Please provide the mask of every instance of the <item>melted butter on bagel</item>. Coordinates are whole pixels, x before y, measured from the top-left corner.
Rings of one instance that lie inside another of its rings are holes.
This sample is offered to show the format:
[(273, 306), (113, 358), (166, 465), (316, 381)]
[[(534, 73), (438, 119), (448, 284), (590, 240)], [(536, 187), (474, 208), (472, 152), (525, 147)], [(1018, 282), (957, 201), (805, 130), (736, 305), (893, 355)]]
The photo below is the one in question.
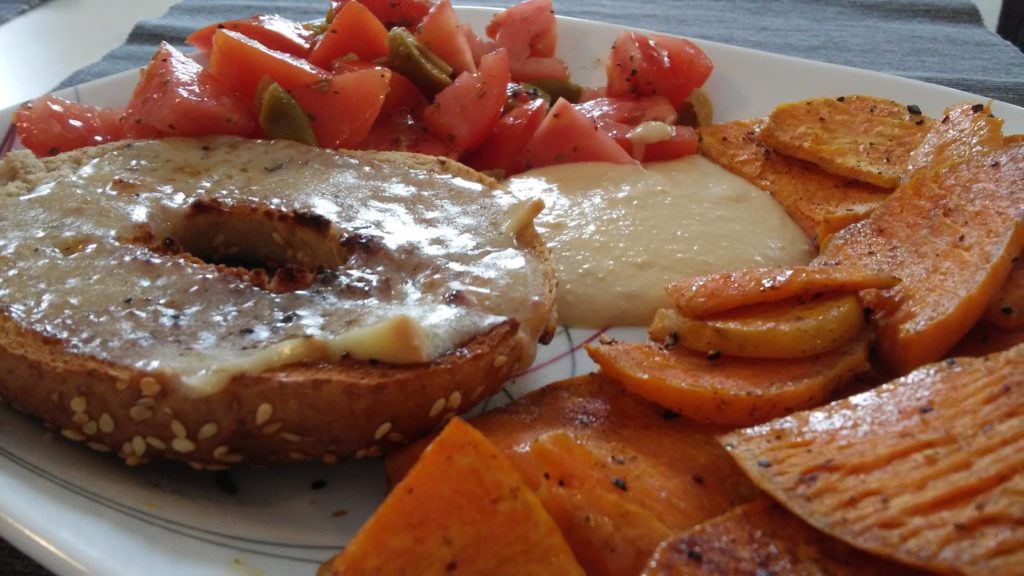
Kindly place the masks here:
[[(293, 363), (329, 361), (345, 355), (391, 363), (430, 362), (510, 318), (535, 326), (538, 307), (545, 307), (546, 281), (542, 259), (517, 243), (517, 232), (531, 224), (539, 202), (523, 202), (484, 178), (477, 180), (445, 160), (395, 154), (341, 154), (291, 143), (216, 138), (203, 140), (175, 139), (119, 145), (70, 174), (3, 202), (0, 256), (0, 309), (27, 328), (60, 340), (67, 352), (88, 355), (145, 371), (164, 373), (194, 395), (212, 394), (238, 373), (258, 372)], [(271, 278), (262, 269), (277, 270)]]

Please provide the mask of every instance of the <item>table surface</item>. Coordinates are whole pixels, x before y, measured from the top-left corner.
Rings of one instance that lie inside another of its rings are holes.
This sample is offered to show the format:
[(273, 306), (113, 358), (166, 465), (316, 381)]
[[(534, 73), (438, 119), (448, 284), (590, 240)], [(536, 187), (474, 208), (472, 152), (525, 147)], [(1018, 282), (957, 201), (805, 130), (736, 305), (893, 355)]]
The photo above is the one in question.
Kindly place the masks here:
[[(902, 0), (890, 13), (884, 1), (861, 0), (846, 6), (801, 0), (762, 1), (658, 0), (637, 3), (624, 15), (619, 0), (556, 0), (556, 8), (563, 14), (605, 20), (801, 56), (900, 74), (1000, 98), (1019, 105), (1024, 104), (1024, 56), (989, 33), (985, 33), (976, 9), (954, 0)], [(51, 90), (74, 71), (98, 59), (124, 41), (138, 20), (162, 16), (177, 0), (52, 0), (0, 26), (0, 110)], [(165, 24), (183, 16), (221, 13), (237, 17), (248, 13), (280, 11), (289, 16), (288, 7), (300, 7), (306, 15), (314, 3), (318, 14), (324, 1), (275, 2), (256, 0), (188, 0), (161, 20)], [(0, 541), (0, 572), (33, 576), (47, 573)], [(139, 55), (123, 49), (107, 60), (107, 68), (93, 67), (85, 76), (94, 77), (119, 65), (124, 69), (143, 64)], [(842, 18), (855, 22), (877, 8), (877, 27), (843, 26)], [(143, 24), (136, 40), (151, 38), (162, 30), (161, 24)], [(507, 5), (510, 1), (495, 0), (467, 1), (460, 4)], [(982, 3), (991, 16), (991, 0)]]

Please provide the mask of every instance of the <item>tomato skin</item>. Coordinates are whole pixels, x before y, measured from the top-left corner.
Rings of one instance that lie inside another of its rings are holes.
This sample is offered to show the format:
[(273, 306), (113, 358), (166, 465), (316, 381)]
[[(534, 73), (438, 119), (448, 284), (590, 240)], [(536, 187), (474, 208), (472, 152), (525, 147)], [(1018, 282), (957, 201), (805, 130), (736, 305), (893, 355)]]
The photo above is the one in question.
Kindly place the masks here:
[(500, 49), (482, 58), (477, 74), (465, 73), (459, 75), (453, 83), (435, 96), (433, 103), (424, 110), (424, 123), (436, 136), (448, 142), (460, 152), (474, 149), (484, 140), (500, 116), (505, 104), (507, 86), (511, 80), (507, 53)]
[(294, 89), (291, 94), (311, 119), (311, 127), (321, 148), (353, 148), (365, 139), (379, 114), (387, 92), (392, 72), (385, 68), (376, 68), (342, 74)]
[(199, 136), (216, 134), (249, 135), (253, 133), (256, 123), (248, 101), (239, 97), (219, 79), (164, 41), (143, 72), (124, 113), (124, 134), (131, 138), (155, 138), (171, 136)]
[(643, 149), (642, 158), (643, 162), (663, 161), (675, 159), (697, 153), (699, 141), (697, 133), (692, 127), (684, 126), (673, 126), (674, 134), (670, 139), (645, 145)]
[[(428, 0), (361, 0), (364, 5), (389, 29), (396, 26), (411, 28), (418, 24), (425, 17), (432, 7), (432, 2)], [(350, 0), (331, 0), (335, 14)]]
[(526, 168), (535, 168), (555, 164), (587, 161), (621, 163), (635, 163), (631, 156), (616, 143), (614, 139), (599, 130), (595, 123), (564, 99), (559, 98), (531, 138), (524, 152)]
[(415, 33), (416, 39), (427, 46), (427, 48), (451, 66), (456, 73), (477, 71), (472, 49), (455, 12), (449, 0), (440, 0), (431, 10), (417, 27)]
[(286, 89), (311, 83), (329, 76), (328, 72), (302, 59), (289, 54), (272, 50), (253, 40), (238, 33), (227, 30), (218, 30), (213, 37), (210, 59), (207, 69), (249, 102), (254, 100), (257, 87), (262, 76), (266, 75)]
[(678, 118), (677, 112), (670, 102), (664, 96), (651, 96), (644, 98), (622, 98), (602, 97), (577, 104), (576, 108), (595, 123), (600, 130), (614, 139), (623, 149), (633, 154), (633, 143), (628, 137), (629, 132), (640, 123), (648, 121), (659, 121), (671, 125), (675, 124)]
[(360, 2), (353, 0), (342, 6), (335, 16), (330, 25), (310, 54), (308, 59), (310, 63), (321, 68), (331, 69), (333, 60), (353, 53), (366, 62), (388, 55), (387, 30), (377, 17)]
[(212, 39), (217, 30), (224, 29), (240, 33), (271, 49), (305, 58), (310, 52), (312, 34), (300, 24), (275, 14), (271, 15), (256, 15), (246, 19), (227, 21), (200, 28), (186, 38), (186, 42), (200, 50), (209, 53), (212, 49)]
[(87, 146), (97, 145), (125, 138), (120, 120), (123, 113), (123, 108), (99, 108), (94, 106), (76, 103), (51, 95), (46, 95), (24, 104), (16, 112), (13, 119), (19, 139), (23, 145), (38, 156), (49, 156)]
[(500, 118), (482, 144), (463, 160), (466, 164), (478, 170), (500, 170), (507, 176), (517, 173), (525, 169), (525, 161), (522, 154), (527, 144), (544, 119), (549, 107), (544, 100), (536, 99), (511, 109)]
[(660, 95), (666, 97), (677, 109), (694, 89), (703, 85), (713, 68), (709, 59), (694, 43), (684, 39), (653, 35), (649, 37), (634, 31), (621, 32), (613, 45), (606, 67), (608, 82), (607, 91), (609, 96), (623, 97)]

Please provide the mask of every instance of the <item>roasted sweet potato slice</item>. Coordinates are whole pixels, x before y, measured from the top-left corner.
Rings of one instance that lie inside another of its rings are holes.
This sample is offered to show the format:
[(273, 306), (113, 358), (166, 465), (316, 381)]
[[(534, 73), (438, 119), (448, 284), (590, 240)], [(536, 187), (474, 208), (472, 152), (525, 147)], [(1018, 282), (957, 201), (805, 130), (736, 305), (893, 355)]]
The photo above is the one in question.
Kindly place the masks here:
[(867, 576), (916, 575), (924, 573), (901, 564), (869, 555), (813, 528), (770, 499), (765, 498), (742, 506), (663, 542), (656, 551), (642, 576), (732, 575), (785, 574)]
[(1024, 558), (1024, 345), (983, 358), (958, 358), (930, 365), (870, 391), (823, 407), (724, 435), (721, 440), (757, 484), (810, 524), (857, 547), (916, 567), (948, 573), (1003, 574), (1020, 571)]
[(765, 120), (726, 123), (699, 128), (701, 151), (706, 157), (771, 194), (810, 238), (820, 243), (829, 236), (848, 225), (864, 218), (888, 196), (888, 190), (828, 173), (816, 165), (777, 153), (760, 141), (759, 131)]
[(824, 294), (850, 293), (868, 289), (885, 289), (898, 285), (899, 279), (895, 275), (848, 266), (820, 267), (800, 266), (789, 268), (751, 268), (738, 271), (700, 276), (678, 281), (668, 286), (666, 290), (678, 310), (685, 316), (691, 318), (704, 318), (737, 308), (796, 298), (807, 299)]
[(463, 421), (454, 418), (445, 428), (402, 482), (397, 486), (344, 550), (321, 567), (319, 576), (350, 574), (370, 575), (385, 574), (496, 574), (519, 575), (546, 574), (583, 574), (556, 525), (504, 454), (481, 434)]
[(979, 151), (969, 160), (928, 169), (897, 190), (871, 217), (838, 233), (811, 265), (839, 265), (858, 266), (899, 275), (902, 281), (892, 289), (861, 291), (862, 302), (873, 311), (879, 342), (878, 350), (888, 366), (900, 374), (942, 357), (979, 319), (1009, 275), (1012, 261), (1024, 246), (1024, 143), (1018, 143), (993, 151)]
[[(511, 404), (472, 420), (473, 424), (506, 453), (558, 523), (587, 574), (638, 574), (661, 540), (756, 497), (757, 492), (712, 435), (722, 430), (694, 424), (626, 391), (604, 375), (594, 374), (555, 383), (529, 394)], [(398, 478), (423, 446), (420, 441), (387, 458), (389, 478)]]
[(837, 98), (819, 98), (779, 105), (771, 114), (762, 134), (763, 141), (778, 152), (813, 163), (830, 173), (891, 189), (896, 188), (906, 169), (910, 155), (922, 143), (933, 121), (917, 109), (890, 100), (868, 96), (846, 96)]
[(988, 322), (1005, 329), (1024, 329), (1024, 255), (1019, 255), (1014, 261), (1010, 275), (986, 310), (983, 318)]
[(689, 351), (678, 347), (667, 349), (653, 343), (610, 342), (586, 347), (588, 354), (608, 375), (617, 380), (627, 389), (695, 421), (728, 426), (743, 426), (763, 422), (802, 409), (819, 405), (825, 401), (833, 390), (851, 380), (857, 373), (867, 369), (868, 345), (866, 335), (862, 336), (849, 343), (819, 356), (800, 359), (756, 359), (725, 356), (716, 357)]
[(941, 121), (934, 123), (919, 147), (911, 154), (903, 180), (907, 181), (912, 176), (926, 167), (937, 167), (953, 162), (958, 162), (970, 157), (981, 150), (989, 150), (1001, 147), (1005, 143), (1002, 131), (1003, 121), (991, 115), (988, 105), (964, 103), (946, 109), (945, 114)]
[(753, 358), (803, 358), (824, 353), (855, 338), (864, 328), (864, 312), (855, 294), (841, 294), (837, 296), (827, 296), (804, 302), (790, 300), (734, 309), (704, 320), (686, 318), (674, 309), (662, 309), (657, 312), (649, 330), (650, 338), (656, 342), (677, 344), (693, 351)]
[(980, 322), (951, 350), (949, 355), (954, 357), (965, 356), (981, 356), (1004, 351), (1024, 342), (1024, 328), (1007, 329), (984, 322)]

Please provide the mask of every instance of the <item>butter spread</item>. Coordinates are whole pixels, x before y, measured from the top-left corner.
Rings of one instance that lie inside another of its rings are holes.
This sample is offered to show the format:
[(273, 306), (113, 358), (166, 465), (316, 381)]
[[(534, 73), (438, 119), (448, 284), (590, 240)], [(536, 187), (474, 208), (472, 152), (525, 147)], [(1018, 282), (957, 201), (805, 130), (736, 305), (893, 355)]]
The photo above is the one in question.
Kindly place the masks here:
[[(542, 262), (516, 243), (515, 233), (536, 214), (537, 203), (447, 172), (439, 159), (437, 170), (411, 168), (373, 156), (344, 155), (291, 143), (216, 138), (201, 140), (179, 139), (125, 144), (84, 165), (81, 169), (21, 196), (0, 200), (0, 307), (16, 321), (44, 335), (62, 339), (66, 350), (151, 372), (162, 372), (194, 395), (214, 393), (237, 373), (256, 372), (296, 362), (330, 360), (346, 355), (397, 363), (431, 361), (509, 318), (527, 319), (547, 290)], [(226, 272), (223, 266), (256, 268), (252, 261), (319, 271), (300, 289), (276, 292), (254, 284), (250, 275)]]
[(507, 188), (525, 198), (540, 197), (546, 206), (534, 222), (551, 250), (559, 282), (556, 304), (561, 321), (569, 326), (584, 327), (648, 325), (657, 309), (670, 305), (664, 289), (670, 282), (687, 277), (750, 267), (804, 264), (816, 253), (812, 244), (778, 204), (765, 192), (698, 155), (645, 166), (582, 163), (559, 165), (530, 171), (507, 180)]

